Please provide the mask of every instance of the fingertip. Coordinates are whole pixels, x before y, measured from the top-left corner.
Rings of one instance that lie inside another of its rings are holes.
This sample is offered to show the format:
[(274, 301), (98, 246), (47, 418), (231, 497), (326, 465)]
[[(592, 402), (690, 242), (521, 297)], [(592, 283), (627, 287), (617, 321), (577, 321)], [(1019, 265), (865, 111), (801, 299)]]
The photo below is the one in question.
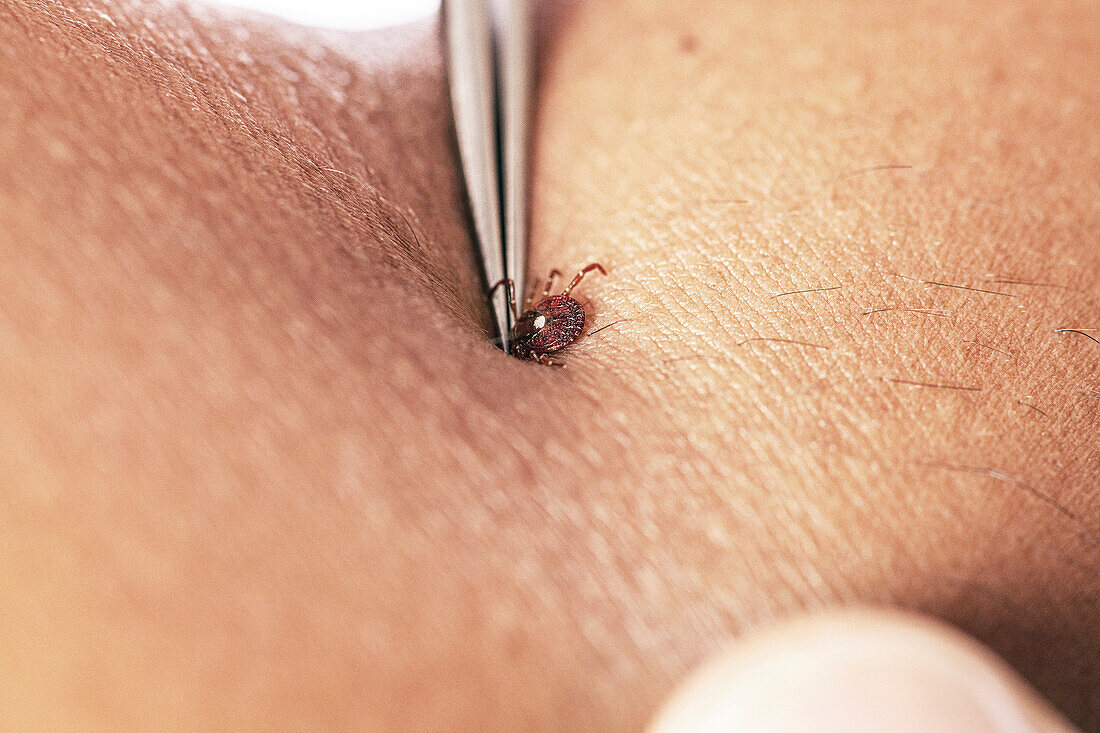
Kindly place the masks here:
[(801, 619), (751, 637), (694, 673), (673, 695), (651, 725), (651, 733), (738, 731), (781, 733), (800, 731), (871, 731), (967, 733), (1048, 733), (1074, 730), (992, 652), (956, 630), (924, 618), (892, 612), (858, 611)]

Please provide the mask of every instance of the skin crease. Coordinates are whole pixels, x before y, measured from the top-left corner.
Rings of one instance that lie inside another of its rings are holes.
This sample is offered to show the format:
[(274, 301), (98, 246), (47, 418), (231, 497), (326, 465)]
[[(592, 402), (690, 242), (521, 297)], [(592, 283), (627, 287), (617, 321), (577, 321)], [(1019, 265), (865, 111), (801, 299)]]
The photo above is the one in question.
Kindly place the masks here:
[[(466, 225), (435, 23), (364, 35), (329, 34), (182, 5), (16, 2), (0, 9), (0, 487), (2, 728), (261, 727), (638, 729), (691, 667), (738, 635), (800, 610), (864, 603), (892, 604), (944, 618), (993, 648), (1084, 730), (1100, 728), (1100, 447), (1100, 346), (1063, 328), (1100, 328), (1100, 166), (1099, 15), (1088, 3), (820, 4), (638, 2), (559, 5), (546, 18), (533, 184), (532, 275), (599, 261), (610, 269), (577, 289), (595, 327), (622, 321), (565, 351), (558, 371), (509, 359), (486, 343), (487, 314)], [(997, 291), (1000, 295), (920, 283), (925, 280)]]

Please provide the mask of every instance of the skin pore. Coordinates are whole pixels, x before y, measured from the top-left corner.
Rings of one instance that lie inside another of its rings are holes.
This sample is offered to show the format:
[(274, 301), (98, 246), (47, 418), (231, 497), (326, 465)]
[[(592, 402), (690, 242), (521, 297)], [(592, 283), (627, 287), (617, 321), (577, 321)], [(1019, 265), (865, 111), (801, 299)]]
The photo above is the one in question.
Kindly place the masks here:
[(638, 729), (690, 668), (740, 634), (801, 610), (866, 603), (895, 605), (942, 617), (992, 647), (1083, 729), (1100, 727), (1100, 399), (1100, 331), (1055, 332), (1100, 327), (1099, 14), (1086, 2), (906, 3), (622, 2), (561, 4), (546, 14), (533, 185), (531, 279), (598, 260), (609, 269), (576, 290), (598, 332), (563, 352), (564, 370), (517, 362), (494, 349), (466, 219), (435, 23), (363, 35), (321, 33), (219, 10), (129, 2), (22, 2), (0, 6), (0, 497), (2, 728), (174, 727)]

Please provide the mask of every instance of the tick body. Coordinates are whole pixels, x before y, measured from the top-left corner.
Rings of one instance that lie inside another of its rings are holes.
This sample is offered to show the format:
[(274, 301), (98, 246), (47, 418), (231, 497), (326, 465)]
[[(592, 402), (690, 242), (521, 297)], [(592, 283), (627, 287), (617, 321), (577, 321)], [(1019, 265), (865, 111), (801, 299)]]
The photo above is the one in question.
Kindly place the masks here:
[(570, 283), (560, 294), (554, 295), (549, 294), (561, 273), (556, 270), (552, 271), (543, 289), (540, 299), (520, 314), (516, 307), (513, 282), (509, 279), (502, 280), (494, 285), (490, 292), (490, 297), (498, 287), (505, 286), (515, 323), (512, 331), (510, 353), (515, 357), (554, 366), (559, 366), (548, 356), (575, 342), (583, 332), (585, 321), (584, 306), (570, 295), (589, 272), (596, 271), (606, 275), (605, 269), (599, 263), (591, 263), (580, 270)]

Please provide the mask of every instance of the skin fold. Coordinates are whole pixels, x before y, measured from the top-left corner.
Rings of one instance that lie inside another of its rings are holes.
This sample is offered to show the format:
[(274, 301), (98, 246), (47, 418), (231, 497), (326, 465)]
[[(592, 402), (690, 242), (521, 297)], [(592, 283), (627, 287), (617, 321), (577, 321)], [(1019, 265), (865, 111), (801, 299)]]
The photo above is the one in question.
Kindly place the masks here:
[(595, 333), (560, 354), (563, 370), (519, 362), (494, 349), (462, 195), (436, 22), (363, 35), (307, 31), (270, 19), (181, 4), (17, 2), (0, 5), (0, 564), (0, 719), (5, 730), (169, 727), (420, 729), (639, 729), (687, 671), (739, 635), (801, 610), (879, 603), (934, 614), (987, 643), (1084, 730), (1100, 728), (1100, 345), (1075, 329), (1100, 328), (1100, 88), (1100, 14), (1087, 2), (853, 3), (614, 2), (561, 4), (544, 10), (532, 203), (532, 278), (598, 261), (609, 269), (577, 288)]

